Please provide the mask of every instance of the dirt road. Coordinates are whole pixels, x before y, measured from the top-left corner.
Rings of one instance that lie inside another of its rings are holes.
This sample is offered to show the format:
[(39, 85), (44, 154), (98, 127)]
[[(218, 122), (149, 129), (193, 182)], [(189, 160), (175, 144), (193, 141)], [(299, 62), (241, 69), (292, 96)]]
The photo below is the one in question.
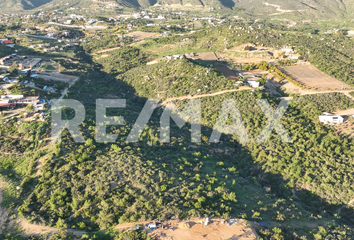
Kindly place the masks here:
[(22, 219), (18, 220), (19, 225), (23, 230), (22, 236), (29, 236), (38, 235), (46, 233), (55, 233), (59, 231), (60, 230), (64, 230), (68, 232), (77, 236), (81, 236), (87, 232), (85, 231), (83, 231), (71, 229), (65, 229), (49, 227), (29, 223), (27, 220), (20, 218)]
[(306, 91), (300, 92), (301, 97), (303, 95), (310, 95), (319, 94), (334, 93), (342, 93), (354, 101), (354, 97), (349, 94), (351, 92), (353, 92), (353, 90), (348, 90), (344, 91), (328, 91), (312, 92), (308, 92)]
[(225, 93), (235, 92), (240, 91), (251, 90), (254, 88), (248, 87), (241, 87), (237, 89), (235, 89), (225, 90), (208, 94), (205, 94), (190, 96), (191, 95), (185, 96), (170, 98), (167, 99), (157, 106), (165, 106), (169, 103), (167, 102), (178, 100), (195, 99), (207, 97), (221, 95)]
[(350, 108), (352, 109), (342, 110), (337, 111), (333, 114), (338, 115), (344, 115), (348, 116), (350, 115), (354, 115), (354, 108)]
[(267, 6), (271, 6), (276, 8), (276, 11), (284, 13), (288, 13), (296, 11), (297, 10), (285, 10), (281, 9), (281, 6), (280, 5), (272, 4), (271, 4), (267, 2), (262, 3)]
[(17, 109), (13, 110), (10, 110), (4, 113), (6, 113), (6, 116), (4, 117), (0, 117), (0, 120), (8, 119), (16, 116), (20, 114), (22, 109)]
[(120, 47), (112, 47), (114, 48), (105, 49), (98, 51), (92, 54), (99, 54), (111, 51), (116, 50), (122, 48)]
[(76, 79), (71, 82), (70, 81), (69, 87), (62, 91), (61, 93), (61, 97), (58, 99), (60, 100), (64, 99), (63, 98), (67, 93), (71, 86), (75, 84), (75, 82), (80, 78), (76, 78)]

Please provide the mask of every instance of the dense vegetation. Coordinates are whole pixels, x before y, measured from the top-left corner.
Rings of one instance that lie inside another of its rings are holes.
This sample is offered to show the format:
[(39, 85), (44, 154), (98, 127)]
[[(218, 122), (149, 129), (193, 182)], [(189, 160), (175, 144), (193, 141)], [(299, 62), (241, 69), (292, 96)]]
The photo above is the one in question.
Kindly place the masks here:
[(237, 88), (235, 82), (229, 80), (220, 73), (211, 68), (212, 64), (208, 64), (209, 67), (200, 66), (186, 59), (178, 60), (162, 61), (158, 64), (136, 68), (133, 69), (118, 77), (118, 81), (123, 81), (132, 86), (137, 92), (142, 97), (163, 99), (173, 97), (201, 94), (212, 92), (222, 89), (224, 90)]
[(87, 43), (83, 44), (83, 49), (88, 52), (92, 52), (96, 50), (104, 49), (108, 48), (117, 47), (119, 46), (119, 40), (118, 33), (117, 35), (113, 35), (104, 37), (101, 38), (103, 39), (93, 40)]
[(146, 59), (145, 53), (141, 52), (141, 50), (137, 48), (131, 47), (128, 46), (114, 51), (109, 52), (109, 57), (99, 58), (95, 60), (96, 63), (101, 65), (103, 66), (103, 70), (107, 73), (119, 74), (139, 65), (146, 63)]
[[(351, 174), (345, 171), (350, 163), (345, 159), (352, 158), (353, 142), (347, 141), (339, 146), (340, 137), (334, 135), (333, 131), (316, 122), (316, 113), (323, 111), (322, 99), (326, 98), (328, 110), (349, 108), (354, 106), (345, 95), (335, 94), (301, 97), (293, 102), (282, 122), (293, 138), (294, 144), (283, 144), (275, 134), (269, 141), (261, 145), (247, 144), (243, 146), (237, 143), (237, 136), (225, 136), (221, 144), (211, 144), (206, 142), (216, 119), (220, 103), (227, 98), (234, 98), (239, 107), (251, 139), (255, 139), (263, 128), (266, 120), (254, 101), (262, 96), (261, 92), (254, 95), (248, 91), (203, 99), (203, 144), (190, 146), (188, 126), (181, 132), (174, 126), (172, 144), (160, 144), (154, 124), (156, 117), (153, 117), (150, 128), (144, 132), (138, 145), (125, 144), (123, 139), (128, 132), (126, 128), (110, 128), (110, 132), (120, 132), (120, 143), (110, 145), (94, 144), (91, 126), (93, 122), (89, 120), (81, 127), (83, 132), (90, 133), (85, 144), (74, 144), (66, 132), (61, 143), (56, 145), (53, 154), (49, 155), (42, 168), (43, 172), (35, 188), (24, 203), (19, 209), (19, 213), (27, 215), (30, 221), (47, 224), (58, 227), (105, 229), (118, 222), (168, 218), (177, 215), (183, 218), (194, 216), (226, 216), (230, 215), (252, 219), (273, 219), (277, 221), (305, 220), (309, 218), (309, 212), (325, 218), (332, 218), (338, 208), (351, 199)], [(332, 182), (337, 180), (328, 177), (323, 168), (327, 169), (332, 167), (343, 174), (333, 174), (343, 183), (333, 188)], [(135, 99), (125, 112), (126, 120), (141, 103)], [(350, 208), (338, 215), (351, 222)], [(335, 197), (341, 195), (340, 200)], [(315, 197), (320, 196), (322, 201)], [(327, 159), (325, 163), (321, 159)]]
[[(68, 131), (64, 131), (61, 142), (49, 144), (44, 139), (50, 138), (50, 118), (43, 123), (35, 122), (18, 123), (17, 119), (0, 120), (0, 174), (9, 184), (5, 191), (3, 204), (15, 210), (10, 216), (22, 216), (30, 222), (60, 228), (94, 231), (83, 238), (90, 239), (147, 239), (146, 232), (119, 233), (109, 230), (118, 223), (169, 219), (176, 216), (182, 219), (193, 217), (237, 217), (255, 221), (266, 220), (283, 226), (258, 231), (262, 239), (325, 239), (339, 233), (343, 239), (353, 239), (354, 210), (351, 204), (354, 192), (353, 177), (354, 141), (336, 133), (333, 128), (320, 124), (317, 117), (323, 112), (333, 112), (339, 109), (354, 108), (354, 102), (343, 94), (337, 93), (302, 96), (295, 96), (281, 121), (292, 139), (292, 143), (283, 143), (275, 131), (265, 143), (255, 143), (268, 120), (257, 104), (258, 99), (266, 99), (274, 109), (280, 103), (261, 90), (234, 92), (202, 99), (202, 143), (191, 143), (190, 123), (180, 129), (172, 122), (170, 143), (160, 143), (159, 121), (164, 108), (156, 109), (138, 143), (126, 143), (126, 138), (148, 98), (165, 98), (187, 95), (194, 95), (228, 89), (237, 89), (234, 83), (212, 68), (211, 63), (192, 61), (186, 59), (165, 61), (146, 67), (149, 57), (167, 53), (153, 53), (154, 49), (165, 44), (174, 45), (167, 51), (184, 53), (193, 47), (198, 51), (212, 51), (232, 47), (247, 41), (279, 47), (286, 44), (294, 44), (304, 57), (315, 63), (325, 59), (321, 48), (333, 57), (324, 64), (323, 69), (346, 82), (352, 83), (352, 57), (334, 49), (336, 43), (323, 44), (331, 40), (331, 36), (322, 41), (304, 35), (280, 34), (274, 31), (238, 29), (232, 27), (205, 29), (189, 36), (187, 41), (185, 36), (152, 39), (136, 46), (126, 46), (108, 53), (109, 57), (87, 55), (84, 50), (95, 50), (98, 42), (76, 47), (71, 61), (62, 58), (54, 60), (73, 74), (81, 75), (65, 97), (81, 101), (86, 106), (86, 120), (78, 127), (85, 137), (86, 143), (75, 143)], [(208, 143), (224, 99), (232, 99), (237, 104), (250, 139), (250, 143), (241, 143), (237, 134), (223, 134), (220, 143)], [(124, 125), (107, 126), (107, 133), (120, 135), (115, 143), (96, 143), (95, 138), (96, 120), (95, 101), (99, 98), (123, 98), (127, 100), (127, 107), (123, 109), (107, 109), (107, 115), (124, 115)], [(278, 78), (292, 80), (275, 67), (262, 63), (242, 66), (243, 70), (257, 68), (270, 71)], [(15, 85), (10, 90), (14, 93), (37, 94), (22, 85)], [(68, 232), (60, 232), (51, 239), (70, 239)], [(181, 110), (188, 101), (179, 101), (175, 103)], [(337, 40), (342, 44), (346, 44), (348, 53), (353, 49), (348, 42)], [(64, 109), (67, 118), (73, 117), (73, 111)], [(105, 44), (115, 45), (113, 38)], [(6, 238), (21, 239), (10, 234)]]

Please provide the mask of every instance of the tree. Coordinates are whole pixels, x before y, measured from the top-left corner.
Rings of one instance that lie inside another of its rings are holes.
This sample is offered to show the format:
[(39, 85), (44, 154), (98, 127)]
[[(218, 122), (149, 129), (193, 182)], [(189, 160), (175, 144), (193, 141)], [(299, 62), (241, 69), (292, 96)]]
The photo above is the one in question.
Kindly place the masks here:
[(17, 62), (15, 60), (12, 65), (8, 70), (9, 73), (14, 74), (18, 74), (18, 70), (19, 66)]
[(34, 110), (34, 108), (33, 104), (28, 104), (30, 105), (27, 105), (25, 109), (26, 109), (27, 112), (30, 112)]

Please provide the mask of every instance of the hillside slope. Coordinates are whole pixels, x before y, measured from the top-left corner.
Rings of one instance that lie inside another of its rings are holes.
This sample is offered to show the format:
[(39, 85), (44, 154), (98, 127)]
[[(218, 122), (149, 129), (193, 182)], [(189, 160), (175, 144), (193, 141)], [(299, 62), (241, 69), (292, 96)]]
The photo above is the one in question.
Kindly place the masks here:
[(293, 14), (306, 17), (310, 16), (315, 17), (343, 17), (351, 15), (353, 11), (354, 1), (352, 0), (324, 0), (320, 2), (316, 0), (306, 0), (302, 1), (288, 0), (283, 1), (277, 0), (270, 0), (266, 1), (260, 0), (115, 0), (111, 1), (101, 0), (74, 0), (70, 1), (50, 0), (0, 0), (1, 5), (5, 7), (1, 8), (7, 11), (16, 11), (36, 9), (44, 9), (68, 8), (73, 6), (80, 7), (92, 7), (102, 5), (116, 1), (120, 6), (126, 7), (141, 8), (145, 8), (153, 6), (160, 6), (172, 8), (191, 7), (204, 7), (206, 8), (213, 7), (218, 10), (223, 8), (234, 9), (236, 14), (244, 10), (246, 13), (258, 16), (261, 15), (270, 15)]
[(49, 0), (0, 0), (1, 9), (4, 11), (8, 12), (13, 10), (14, 11), (26, 10), (30, 10), (40, 6), (49, 2), (51, 1)]

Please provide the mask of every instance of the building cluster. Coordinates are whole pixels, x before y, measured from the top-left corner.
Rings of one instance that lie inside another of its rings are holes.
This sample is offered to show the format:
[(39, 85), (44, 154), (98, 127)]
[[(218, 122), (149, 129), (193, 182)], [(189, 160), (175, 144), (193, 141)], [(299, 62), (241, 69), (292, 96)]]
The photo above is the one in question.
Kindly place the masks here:
[(5, 70), (10, 68), (15, 62), (18, 66), (19, 74), (22, 75), (28, 75), (32, 74), (33, 69), (38, 67), (42, 64), (42, 59), (40, 58), (30, 58), (26, 56), (20, 56), (15, 53), (10, 55), (0, 58), (0, 68)]
[(192, 21), (208, 21), (209, 24), (213, 26), (217, 26), (223, 24), (227, 20), (218, 18), (210, 17), (203, 17), (201, 18), (193, 18)]
[(250, 87), (254, 88), (258, 88), (260, 87), (260, 83), (261, 77), (257, 76), (250, 72), (239, 72), (238, 74), (241, 78), (245, 79)]
[(15, 47), (15, 43), (14, 43), (10, 40), (7, 38), (0, 37), (0, 44), (5, 46), (8, 47), (13, 48)]
[(41, 103), (41, 101), (38, 96), (25, 97), (24, 95), (1, 95), (0, 98), (0, 108), (5, 109), (7, 109), (11, 107), (12, 106), (23, 105), (27, 105), (31, 104), (36, 105), (40, 103)]

